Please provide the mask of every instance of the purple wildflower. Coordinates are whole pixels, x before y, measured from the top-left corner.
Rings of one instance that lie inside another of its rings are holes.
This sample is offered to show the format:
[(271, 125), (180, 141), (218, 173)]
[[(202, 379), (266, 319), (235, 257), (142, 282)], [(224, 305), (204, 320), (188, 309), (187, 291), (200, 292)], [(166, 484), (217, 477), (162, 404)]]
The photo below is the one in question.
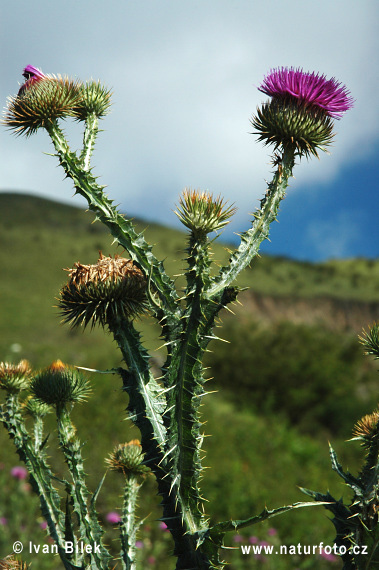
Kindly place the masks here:
[(329, 116), (338, 119), (348, 110), (352, 108), (354, 101), (346, 87), (339, 82), (334, 78), (328, 80), (325, 75), (320, 75), (316, 73), (306, 73), (300, 68), (296, 69), (283, 67), (282, 68), (274, 69), (266, 76), (258, 89), (262, 92), (274, 98), (280, 99), (285, 98), (296, 100), (298, 104), (315, 107), (323, 110)]
[(29, 88), (38, 81), (47, 77), (42, 71), (35, 67), (31, 65), (27, 65), (24, 69), (22, 74), (26, 80), (19, 90), (18, 95), (22, 94), (24, 90)]
[(332, 553), (331, 552), (327, 552), (323, 549), (320, 554), (321, 557), (326, 560), (332, 562), (336, 562), (338, 561), (338, 557)]
[(277, 530), (275, 528), (271, 527), (272, 528), (269, 528), (267, 532), (268, 536), (273, 536), (277, 535)]
[(10, 472), (13, 477), (21, 481), (26, 479), (28, 475), (28, 472), (26, 468), (21, 466), (16, 466), (12, 468)]
[(121, 519), (120, 515), (116, 512), (109, 512), (106, 516), (107, 523), (108, 522), (112, 524), (116, 524), (120, 522), (121, 520)]
[(2, 526), (6, 526), (8, 523), (8, 521), (6, 517), (1, 516), (0, 519), (0, 525)]
[(144, 543), (142, 541), (138, 540), (135, 543), (136, 548), (141, 549), (144, 547)]
[(164, 531), (169, 532), (169, 530), (166, 524), (162, 520), (159, 524), (159, 528)]
[(234, 535), (233, 540), (233, 541), (237, 543), (241, 543), (243, 541), (243, 537), (242, 536), (237, 534), (238, 535)]

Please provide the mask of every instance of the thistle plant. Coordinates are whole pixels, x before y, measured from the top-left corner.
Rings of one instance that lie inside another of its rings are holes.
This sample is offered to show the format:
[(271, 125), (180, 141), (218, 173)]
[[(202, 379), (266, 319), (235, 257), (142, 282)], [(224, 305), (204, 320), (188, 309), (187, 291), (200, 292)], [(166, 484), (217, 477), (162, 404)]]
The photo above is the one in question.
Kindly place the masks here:
[[(276, 219), (297, 159), (308, 158), (329, 146), (333, 138), (334, 121), (354, 105), (349, 92), (334, 79), (292, 68), (271, 70), (259, 89), (271, 98), (260, 106), (251, 121), (259, 140), (273, 147), (272, 161), (275, 171), (249, 228), (240, 235), (240, 242), (227, 263), (214, 274), (210, 254), (212, 232), (218, 234), (234, 213), (234, 207), (206, 191), (185, 189), (175, 212), (188, 231), (184, 291), (178, 291), (172, 278), (166, 273), (163, 262), (157, 259), (142, 233), (137, 233), (132, 222), (115, 207), (92, 172), (91, 157), (99, 131), (98, 122), (109, 112), (111, 92), (99, 82), (82, 82), (58, 76), (49, 76), (29, 65), (23, 71), (26, 81), (16, 96), (9, 99), (4, 122), (14, 133), (29, 136), (42, 128), (48, 133), (60, 164), (73, 183), (76, 193), (87, 199), (89, 210), (107, 227), (114, 239), (125, 252), (125, 257), (101, 257), (95, 265), (84, 265), (77, 262), (68, 270), (69, 280), (60, 292), (58, 304), (65, 321), (73, 327), (99, 326), (112, 333), (126, 365), (107, 372), (119, 375), (128, 398), (128, 417), (140, 431), (141, 443), (132, 442), (117, 447), (108, 460), (109, 467), (124, 475), (124, 507), (120, 524), (121, 560), (124, 568), (135, 568), (135, 541), (139, 525), (134, 511), (145, 471), (149, 470), (155, 477), (161, 498), (162, 518), (174, 538), (177, 569), (220, 569), (224, 566), (220, 553), (226, 534), (300, 507), (324, 504), (317, 502), (298, 503), (270, 510), (266, 508), (244, 520), (236, 519), (210, 524), (201, 490), (203, 434), (200, 407), (206, 393), (203, 357), (210, 341), (215, 339), (214, 327), (222, 310), (235, 301), (240, 292), (235, 279), (257, 256), (261, 243), (268, 238), (270, 225)], [(70, 417), (71, 408), (89, 395), (88, 383), (75, 369), (58, 362), (41, 372), (33, 374), (29, 384), (23, 379), (14, 394), (15, 379), (1, 382), (8, 393), (1, 416), (21, 458), (27, 465), (34, 488), (41, 498), (42, 511), (47, 520), (49, 533), (56, 543), (65, 568), (109, 568), (110, 556), (104, 543), (94, 504), (102, 485), (92, 494), (87, 487), (81, 455), (81, 446)], [(54, 486), (55, 477), (48, 464), (41, 430), (45, 406), (53, 407), (56, 415), (59, 443), (72, 479), (63, 481), (66, 493), (66, 509), (62, 510), (60, 498)], [(159, 324), (167, 353), (158, 378), (154, 374), (134, 321), (143, 312)], [(79, 152), (72, 151), (59, 123), (69, 117), (83, 124), (83, 145)], [(81, 540), (88, 545), (98, 544), (96, 551), (68, 556), (64, 548), (67, 537), (76, 544)], [(39, 422), (33, 439), (29, 434), (22, 416), (27, 409)], [(26, 387), (32, 395), (32, 400), (20, 401), (19, 391)], [(18, 374), (13, 370), (8, 376), (16, 378)]]
[[(359, 441), (366, 454), (362, 469), (357, 476), (352, 475), (349, 471), (345, 471), (339, 462), (335, 451), (330, 444), (330, 454), (332, 467), (352, 492), (352, 499), (346, 504), (342, 499), (336, 500), (329, 492), (323, 493), (302, 489), (304, 493), (312, 497), (317, 501), (325, 502), (325, 508), (332, 512), (334, 516), (332, 522), (336, 531), (335, 544), (344, 562), (343, 570), (377, 568), (379, 564), (379, 527), (378, 523), (379, 501), (379, 410), (375, 410), (358, 421), (354, 427), (352, 441)], [(367, 355), (372, 355), (379, 360), (379, 323), (375, 323), (367, 332), (363, 331), (363, 335), (360, 339)]]

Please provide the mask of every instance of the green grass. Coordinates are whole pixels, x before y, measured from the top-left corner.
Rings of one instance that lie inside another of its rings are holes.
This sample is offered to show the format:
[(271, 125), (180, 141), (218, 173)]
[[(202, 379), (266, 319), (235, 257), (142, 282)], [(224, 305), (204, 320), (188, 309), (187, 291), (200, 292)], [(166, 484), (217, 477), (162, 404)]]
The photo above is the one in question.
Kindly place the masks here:
[[(343, 443), (351, 434), (345, 427), (336, 435), (332, 433), (330, 425), (323, 428), (318, 417), (313, 429), (296, 424), (290, 414), (280, 414), (276, 408), (266, 406), (264, 415), (257, 404), (255, 378), (263, 378), (257, 368), (246, 360), (241, 368), (244, 372), (243, 386), (238, 384), (238, 360), (243, 352), (249, 353), (246, 330), (242, 333), (237, 329), (233, 336), (235, 357), (227, 345), (219, 343), (217, 350), (224, 350), (227, 357), (238, 359), (229, 371), (232, 390), (224, 382), (211, 384), (220, 393), (207, 396), (204, 403), (205, 433), (213, 436), (205, 439), (206, 465), (210, 467), (205, 473), (202, 487), (209, 504), (208, 512), (216, 519), (239, 518), (259, 513), (265, 505), (271, 508), (307, 499), (297, 490), (300, 485), (322, 491), (329, 489), (338, 496), (347, 492), (330, 468), (327, 441), (330, 437), (343, 462), (353, 472), (359, 467), (359, 449), (357, 444)], [(112, 243), (112, 239), (99, 223), (91, 224), (94, 215), (73, 207), (26, 195), (2, 193), (0, 199), (1, 280), (0, 285), (0, 360), (28, 359), (35, 368), (48, 365), (58, 357), (65, 362), (91, 368), (106, 369), (120, 365), (120, 356), (110, 336), (100, 330), (73, 331), (60, 323), (55, 300), (67, 277), (62, 268), (72, 267), (76, 260), (86, 264), (97, 262), (99, 249), (106, 255), (121, 252)], [(308, 298), (324, 296), (370, 302), (379, 300), (379, 262), (366, 260), (333, 261), (321, 264), (301, 263), (282, 258), (262, 256), (242, 276), (238, 285), (275, 296), (292, 295)], [(104, 459), (116, 444), (137, 437), (138, 433), (125, 418), (126, 397), (120, 392), (120, 380), (116, 376), (92, 374), (93, 395), (88, 403), (76, 407), (72, 415), (81, 439), (91, 488), (95, 488), (105, 469)], [(299, 511), (274, 519), (274, 524), (283, 543), (333, 543), (333, 529), (323, 508), (316, 508), (311, 512)], [(186, 237), (184, 233), (150, 223), (145, 232), (147, 240), (153, 243), (156, 256), (164, 259), (168, 274), (178, 275), (184, 268)], [(0, 502), (0, 516), (7, 516), (9, 523), (0, 554), (8, 554), (3, 550), (18, 537), (20, 525), (26, 526), (25, 517), (38, 517), (38, 506), (33, 512), (22, 506), (31, 499), (13, 488), (11, 501), (4, 495)], [(116, 476), (108, 475), (98, 505), (101, 519), (120, 504), (120, 483)], [(9, 485), (9, 469), (19, 461), (3, 429), (0, 433), (0, 460), (5, 484)], [(157, 327), (147, 317), (138, 323), (148, 347), (154, 357), (163, 358)], [(159, 516), (152, 479), (140, 501), (141, 517), (151, 513), (148, 522), (152, 527)], [(54, 445), (54, 421), (50, 416), (47, 428), (52, 434), (48, 453), (58, 474), (66, 470)], [(219, 264), (227, 261), (228, 253), (224, 245), (215, 243), (214, 258)], [(370, 395), (374, 392), (374, 383), (357, 376), (358, 390)], [(156, 569), (173, 567), (165, 551), (159, 554)], [(347, 398), (350, 390), (338, 376), (340, 394)], [(33, 562), (35, 567), (48, 570), (52, 565), (43, 567), (40, 557)], [(308, 386), (291, 387), (295, 396)], [(348, 412), (353, 416), (355, 395), (351, 394), (352, 402)], [(24, 516), (14, 516), (15, 504)], [(147, 224), (137, 221), (137, 226), (141, 231)], [(256, 336), (253, 341), (260, 345), (263, 337)], [(263, 531), (250, 529), (245, 536)], [(269, 374), (281, 374), (279, 366)], [(113, 545), (114, 534), (109, 530), (109, 539)], [(331, 404), (325, 396), (325, 410)], [(308, 340), (303, 351), (311, 350)], [(265, 386), (259, 385), (260, 399)], [(181, 277), (177, 279), (178, 288), (183, 282)], [(245, 314), (244, 322), (254, 317)], [(322, 345), (328, 351), (328, 341)]]

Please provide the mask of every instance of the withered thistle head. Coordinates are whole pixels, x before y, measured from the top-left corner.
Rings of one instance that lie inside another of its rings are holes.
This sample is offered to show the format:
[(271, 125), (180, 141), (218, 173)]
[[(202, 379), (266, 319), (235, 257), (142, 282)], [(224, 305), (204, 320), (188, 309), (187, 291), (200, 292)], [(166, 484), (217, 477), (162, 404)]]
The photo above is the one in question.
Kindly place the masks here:
[(180, 199), (178, 209), (175, 213), (183, 224), (190, 229), (195, 236), (204, 237), (209, 233), (222, 229), (229, 221), (237, 209), (231, 206), (227, 207), (223, 199), (219, 195), (215, 200), (211, 193), (198, 190), (194, 190), (185, 188)]
[(24, 134), (28, 136), (34, 134), (39, 128), (44, 127), (56, 120), (72, 116), (73, 110), (81, 100), (80, 83), (66, 77), (46, 75), (33, 66), (27, 66), (24, 70), (25, 83), (20, 88), (17, 96), (8, 98), (8, 103), (3, 123), (17, 134)]
[(136, 439), (126, 443), (117, 445), (106, 461), (111, 470), (121, 473), (126, 477), (137, 476), (144, 476), (151, 470), (143, 464), (144, 456), (140, 442)]
[(5, 390), (10, 393), (17, 393), (29, 387), (32, 370), (31, 369), (28, 361), (22, 360), (16, 365), (4, 362), (0, 362), (0, 388)]
[(364, 448), (369, 448), (374, 437), (378, 437), (379, 425), (379, 411), (375, 410), (373, 413), (366, 415), (359, 420), (354, 427), (353, 432), (353, 439), (360, 440)]
[(93, 327), (97, 323), (102, 326), (109, 325), (117, 319), (126, 319), (130, 320), (147, 310), (148, 306), (146, 294), (147, 284), (142, 271), (134, 265), (132, 261), (116, 255), (114, 258), (101, 255), (97, 263), (92, 265), (84, 265), (77, 262), (72, 269), (68, 269), (70, 280), (61, 290), (58, 304), (65, 322), (69, 322), (73, 327), (81, 325), (85, 327), (91, 322)]
[(83, 401), (87, 398), (91, 391), (87, 380), (76, 368), (63, 364), (59, 359), (50, 366), (44, 369), (35, 376), (32, 381), (30, 387), (32, 394), (36, 399), (44, 404), (61, 407), (69, 403), (78, 403)]

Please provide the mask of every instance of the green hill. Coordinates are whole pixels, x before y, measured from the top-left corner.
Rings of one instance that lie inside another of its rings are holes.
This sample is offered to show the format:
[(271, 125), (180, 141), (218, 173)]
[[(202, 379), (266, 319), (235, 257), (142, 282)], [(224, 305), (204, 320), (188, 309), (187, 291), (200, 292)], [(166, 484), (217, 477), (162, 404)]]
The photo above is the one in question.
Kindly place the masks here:
[[(211, 385), (221, 393), (207, 397), (204, 407), (207, 422), (206, 431), (213, 435), (205, 441), (207, 471), (204, 481), (204, 494), (211, 500), (209, 509), (217, 518), (242, 517), (261, 511), (264, 505), (275, 507), (303, 499), (296, 486), (301, 485), (323, 491), (328, 488), (339, 496), (345, 491), (329, 467), (327, 440), (329, 436), (343, 461), (348, 461), (350, 470), (357, 468), (358, 448), (342, 443), (350, 436), (349, 425), (376, 405), (376, 377), (372, 375), (374, 367), (364, 361), (354, 343), (352, 329), (364, 327), (379, 314), (379, 261), (356, 259), (314, 264), (263, 255), (242, 275), (239, 285), (251, 290), (240, 295), (241, 306), (234, 306), (238, 316), (229, 318), (227, 312), (222, 316), (226, 335), (234, 345), (233, 352), (220, 342), (214, 356), (219, 357), (222, 380)], [(105, 254), (121, 253), (100, 223), (92, 223), (93, 215), (78, 208), (24, 194), (0, 193), (1, 278), (0, 283), (0, 360), (28, 359), (34, 367), (46, 366), (56, 359), (81, 366), (103, 369), (119, 366), (120, 357), (111, 338), (101, 330), (78, 332), (60, 324), (55, 299), (66, 279), (64, 268), (72, 267), (75, 262), (95, 263), (100, 249)], [(126, 401), (120, 395), (119, 379), (114, 376), (90, 375), (94, 391), (90, 402), (74, 411), (74, 420), (83, 441), (92, 442), (83, 449), (91, 482), (94, 488), (104, 472), (104, 458), (114, 444), (130, 439), (137, 434), (124, 419)], [(333, 542), (333, 529), (321, 508), (315, 513), (300, 512), (275, 519), (275, 525), (284, 543)], [(183, 232), (136, 220), (137, 227), (154, 246), (155, 255), (165, 260), (166, 270), (172, 275), (180, 275), (184, 265), (186, 236)], [(107, 478), (99, 503), (100, 516), (118, 506), (120, 490), (115, 479)], [(147, 317), (138, 323), (148, 347), (155, 358), (162, 359), (156, 328)], [(0, 431), (0, 461), (8, 467), (19, 462), (5, 433)], [(214, 260), (221, 265), (228, 259), (227, 247), (220, 242), (213, 245)], [(150, 521), (159, 515), (148, 499), (141, 498), (142, 517), (153, 509)], [(58, 472), (63, 469), (52, 444), (49, 451)], [(338, 317), (339, 311), (355, 315), (354, 322)], [(17, 527), (14, 519), (10, 537), (18, 540)], [(0, 508), (11, 509), (4, 494)], [(253, 532), (264, 538), (267, 527)], [(35, 564), (42, 570), (51, 569), (37, 560)], [(319, 351), (330, 352), (330, 358), (321, 358)], [(307, 414), (303, 422), (297, 421), (306, 407)], [(177, 278), (178, 289), (183, 285), (182, 277)], [(163, 560), (158, 570), (169, 568)], [(292, 320), (292, 325), (277, 323)]]

